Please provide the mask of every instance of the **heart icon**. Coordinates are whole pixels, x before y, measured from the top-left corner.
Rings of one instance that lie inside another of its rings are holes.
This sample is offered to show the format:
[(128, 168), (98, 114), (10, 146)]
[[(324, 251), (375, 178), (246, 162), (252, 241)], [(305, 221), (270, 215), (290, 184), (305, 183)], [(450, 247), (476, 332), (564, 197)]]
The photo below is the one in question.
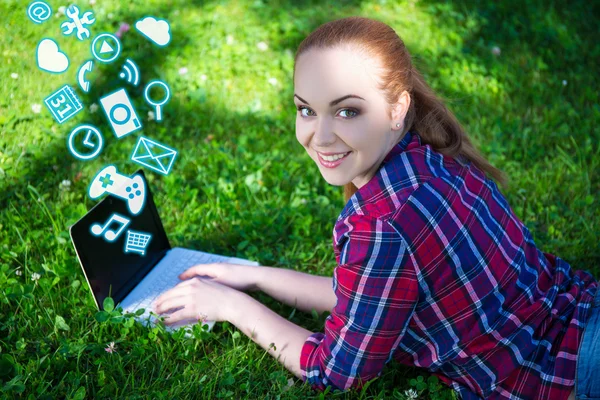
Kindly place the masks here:
[(53, 73), (62, 73), (66, 71), (69, 66), (69, 60), (65, 53), (61, 52), (58, 47), (58, 45), (54, 40), (46, 38), (41, 40), (38, 45), (36, 53), (38, 66), (42, 70)]

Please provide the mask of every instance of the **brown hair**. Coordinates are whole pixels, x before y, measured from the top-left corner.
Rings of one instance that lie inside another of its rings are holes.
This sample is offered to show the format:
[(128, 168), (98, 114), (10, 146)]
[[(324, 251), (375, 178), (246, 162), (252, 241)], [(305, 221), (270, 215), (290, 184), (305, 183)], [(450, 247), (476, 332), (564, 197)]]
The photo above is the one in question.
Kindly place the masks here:
[[(294, 77), (296, 63), (300, 55), (313, 48), (320, 49), (329, 49), (339, 46), (350, 46), (379, 59), (383, 67), (383, 71), (381, 75), (382, 83), (380, 87), (384, 94), (388, 103), (388, 115), (391, 119), (392, 106), (405, 89), (411, 96), (410, 106), (405, 117), (403, 131), (400, 136), (401, 139), (409, 129), (415, 131), (420, 135), (422, 144), (430, 144), (433, 149), (438, 152), (461, 161), (470, 161), (487, 175), (495, 179), (505, 187), (509, 184), (505, 173), (490, 164), (473, 145), (459, 122), (425, 81), (422, 75), (413, 65), (411, 57), (402, 40), (392, 28), (383, 22), (363, 17), (353, 16), (328, 22), (320, 26), (301, 42), (294, 59)], [(344, 186), (344, 196), (346, 203), (358, 188), (351, 182)]]

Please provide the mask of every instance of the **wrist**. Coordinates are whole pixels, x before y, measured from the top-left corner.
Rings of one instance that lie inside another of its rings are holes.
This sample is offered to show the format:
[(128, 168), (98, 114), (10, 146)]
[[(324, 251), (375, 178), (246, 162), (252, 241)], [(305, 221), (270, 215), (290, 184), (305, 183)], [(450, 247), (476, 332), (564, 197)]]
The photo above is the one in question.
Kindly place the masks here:
[(267, 270), (272, 267), (264, 266), (258, 266), (256, 271), (252, 274), (253, 278), (251, 291), (264, 291), (264, 281), (265, 277), (268, 272), (267, 271)]
[(249, 301), (255, 300), (253, 298), (244, 292), (232, 289), (230, 296), (227, 298), (229, 299), (227, 307), (226, 318), (229, 322), (235, 325), (236, 321), (239, 321), (240, 314), (244, 313)]

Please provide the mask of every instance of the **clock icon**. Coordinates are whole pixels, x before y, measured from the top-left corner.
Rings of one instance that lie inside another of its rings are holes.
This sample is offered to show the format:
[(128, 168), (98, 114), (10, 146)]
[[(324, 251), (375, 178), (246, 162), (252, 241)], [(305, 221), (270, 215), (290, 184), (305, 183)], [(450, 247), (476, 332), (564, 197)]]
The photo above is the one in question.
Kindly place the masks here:
[[(95, 158), (101, 151), (103, 147), (103, 138), (99, 130), (94, 126), (87, 124), (83, 124), (73, 129), (68, 139), (68, 147), (71, 153), (77, 158), (83, 160), (89, 160)], [(93, 149), (91, 153), (85, 153), (78, 150), (77, 147)], [(75, 145), (81, 143), (82, 146), (77, 146)]]

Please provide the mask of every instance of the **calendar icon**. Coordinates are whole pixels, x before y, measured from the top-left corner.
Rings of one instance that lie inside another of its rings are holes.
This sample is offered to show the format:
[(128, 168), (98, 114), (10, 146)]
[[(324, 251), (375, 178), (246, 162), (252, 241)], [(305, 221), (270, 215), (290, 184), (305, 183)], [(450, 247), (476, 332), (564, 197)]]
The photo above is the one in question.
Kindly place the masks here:
[(61, 124), (76, 114), (83, 109), (82, 103), (77, 96), (74, 91), (69, 85), (65, 85), (45, 99), (44, 101), (46, 105), (51, 112), (58, 123)]

